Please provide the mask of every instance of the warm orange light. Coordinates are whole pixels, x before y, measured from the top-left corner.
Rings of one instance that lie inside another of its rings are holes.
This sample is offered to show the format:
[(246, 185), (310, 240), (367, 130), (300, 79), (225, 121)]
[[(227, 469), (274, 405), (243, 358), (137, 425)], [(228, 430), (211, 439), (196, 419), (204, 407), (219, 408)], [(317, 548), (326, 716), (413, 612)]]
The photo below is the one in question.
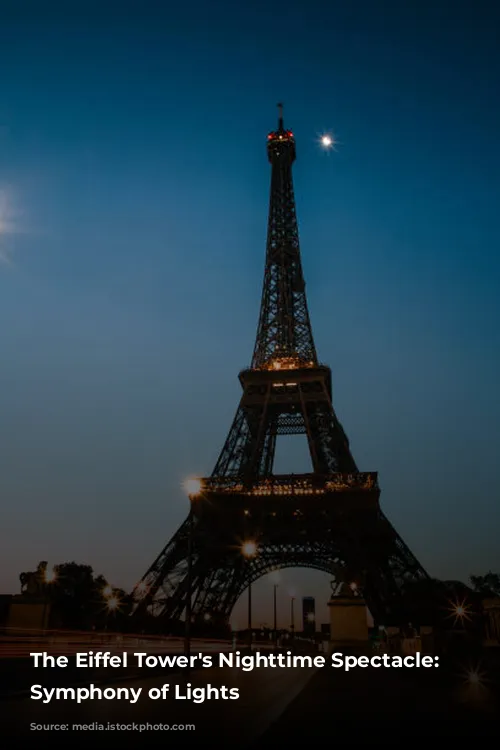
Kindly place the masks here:
[(449, 601), (449, 610), (450, 614), (449, 617), (453, 617), (455, 624), (459, 622), (465, 625), (465, 621), (470, 621), (472, 612), (471, 607), (464, 598), (462, 601)]
[(194, 478), (189, 478), (183, 483), (183, 487), (185, 491), (188, 495), (196, 495), (200, 493), (202, 486), (200, 479)]
[(290, 370), (299, 368), (303, 366), (304, 364), (299, 358), (295, 356), (289, 357), (276, 357), (267, 363), (265, 366), (268, 369), (279, 370), (283, 369)]
[(257, 556), (257, 549), (258, 551), (257, 544), (253, 541), (248, 541), (242, 544), (241, 549), (242, 553), (245, 557), (250, 558)]
[(56, 571), (52, 568), (53, 569), (47, 570), (45, 571), (44, 575), (44, 579), (45, 583), (53, 583), (57, 579), (57, 575)]

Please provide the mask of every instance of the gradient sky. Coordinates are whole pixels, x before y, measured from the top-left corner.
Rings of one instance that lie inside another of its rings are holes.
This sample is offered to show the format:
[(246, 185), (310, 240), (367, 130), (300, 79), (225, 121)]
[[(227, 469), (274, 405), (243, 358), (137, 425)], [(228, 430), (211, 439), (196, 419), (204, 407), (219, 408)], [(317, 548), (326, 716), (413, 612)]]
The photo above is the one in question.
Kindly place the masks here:
[[(179, 486), (187, 475), (211, 473), (241, 395), (236, 373), (250, 362), (257, 322), (264, 260), (269, 184), (265, 137), (276, 124), (276, 101), (285, 101), (285, 122), (297, 136), (295, 186), (308, 298), (319, 357), (333, 368), (335, 405), (361, 470), (379, 470), (383, 509), (432, 576), (459, 579), (500, 567), (498, 470), (500, 409), (500, 257), (499, 253), (500, 107), (499, 9), (486, 2), (341, 2), (233, 3), (73, 2), (4, 2), (0, 6), (0, 383), (1, 591), (17, 591), (19, 571), (33, 568), (39, 560), (87, 562), (117, 585), (132, 587), (185, 517), (188, 503)], [(336, 153), (320, 151), (316, 137), (327, 129), (341, 141)], [(292, 470), (300, 456), (286, 444), (279, 454), (280, 468)], [(301, 594), (327, 595), (306, 576)]]

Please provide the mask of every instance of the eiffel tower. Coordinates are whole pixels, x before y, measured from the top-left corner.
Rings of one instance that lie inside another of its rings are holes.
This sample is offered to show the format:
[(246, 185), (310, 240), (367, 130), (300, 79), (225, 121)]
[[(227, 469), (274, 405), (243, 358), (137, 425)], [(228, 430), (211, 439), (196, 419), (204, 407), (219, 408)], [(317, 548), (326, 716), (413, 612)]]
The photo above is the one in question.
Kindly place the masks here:
[[(134, 589), (135, 612), (153, 611), (163, 621), (173, 623), (190, 614), (190, 622), (227, 623), (236, 601), (251, 583), (270, 571), (286, 567), (313, 568), (333, 574), (336, 580), (349, 581), (363, 593), (374, 620), (380, 624), (398, 624), (410, 615), (403, 604), (406, 585), (429, 577), (382, 512), (379, 503), (380, 492), (377, 472), (360, 472), (350, 450), (349, 442), (332, 405), (331, 368), (319, 363), (310, 322), (301, 262), (292, 173), (296, 152), (294, 133), (284, 128), (282, 104), (279, 109), (278, 128), (267, 136), (267, 152), (272, 171), (265, 272), (258, 329), (251, 367), (238, 374), (243, 392), (232, 426), (211, 476), (190, 483), (190, 514)], [(274, 475), (273, 468), (277, 436), (306, 433), (313, 470), (312, 474)]]

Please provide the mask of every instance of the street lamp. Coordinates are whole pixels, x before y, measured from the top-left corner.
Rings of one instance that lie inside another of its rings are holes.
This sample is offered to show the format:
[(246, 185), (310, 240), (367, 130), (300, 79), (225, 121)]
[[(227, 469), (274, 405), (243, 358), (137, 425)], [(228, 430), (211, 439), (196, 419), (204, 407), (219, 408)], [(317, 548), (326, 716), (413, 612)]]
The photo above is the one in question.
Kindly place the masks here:
[(53, 568), (49, 570), (45, 570), (44, 575), (44, 582), (47, 584), (54, 583), (57, 579), (57, 574), (56, 570)]
[(273, 635), (275, 648), (277, 648), (278, 641), (277, 618), (277, 589), (281, 580), (279, 570), (274, 570), (271, 574), (270, 578), (273, 584), (273, 602), (274, 624), (274, 631)]
[(116, 611), (119, 607), (120, 602), (119, 601), (118, 597), (114, 596), (113, 596), (108, 599), (106, 606), (107, 610), (110, 612)]
[[(258, 548), (255, 541), (250, 540), (242, 543), (241, 551), (244, 557), (248, 559), (252, 559), (256, 557), (258, 553)], [(248, 588), (248, 613), (249, 649), (252, 650), (252, 585), (250, 580)]]
[(454, 624), (460, 623), (461, 626), (464, 627), (467, 621), (471, 620), (470, 613), (471, 615), (471, 607), (467, 604), (465, 598), (461, 601), (449, 602), (451, 615), (450, 616), (454, 616)]
[[(57, 574), (56, 569), (52, 568), (49, 570), (45, 569), (43, 576), (43, 583), (47, 585), (53, 584), (57, 579)], [(47, 623), (45, 621), (50, 619), (50, 613), (48, 618), (47, 615), (47, 594), (45, 593), (43, 601), (44, 601), (43, 607), (42, 618), (42, 628), (45, 632)]]
[(183, 487), (188, 496), (189, 497), (197, 495), (200, 493), (202, 487), (202, 483), (200, 479), (196, 478), (189, 478), (183, 483)]
[(184, 651), (189, 660), (191, 648), (191, 631), (192, 609), (192, 569), (193, 539), (194, 521), (193, 504), (195, 497), (200, 494), (202, 487), (202, 483), (200, 479), (196, 478), (190, 478), (185, 481), (183, 485), (184, 489), (188, 495), (190, 504), (188, 519), (188, 542), (187, 563), (186, 586), (185, 635)]
[(248, 541), (243, 543), (242, 547), (242, 551), (243, 555), (247, 558), (252, 558), (256, 556), (257, 552), (257, 544), (253, 541)]
[(273, 603), (274, 625), (274, 643), (276, 649), (277, 647), (278, 638), (277, 635), (277, 592), (278, 584), (274, 582), (273, 587)]
[(119, 598), (115, 595), (111, 595), (113, 596), (108, 596), (105, 606), (106, 611), (105, 628), (106, 633), (108, 629), (108, 616), (113, 613), (115, 613), (119, 610), (120, 602)]

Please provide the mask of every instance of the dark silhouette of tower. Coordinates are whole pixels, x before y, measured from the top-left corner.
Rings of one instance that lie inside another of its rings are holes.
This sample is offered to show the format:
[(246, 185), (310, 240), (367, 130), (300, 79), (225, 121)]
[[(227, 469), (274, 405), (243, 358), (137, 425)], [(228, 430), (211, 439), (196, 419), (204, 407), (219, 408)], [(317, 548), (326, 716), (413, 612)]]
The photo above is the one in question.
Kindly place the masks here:
[[(155, 613), (171, 622), (183, 618), (189, 591), (193, 621), (227, 622), (234, 604), (249, 584), (270, 570), (291, 566), (315, 568), (331, 573), (335, 578), (355, 583), (364, 596), (375, 620), (384, 624), (406, 620), (405, 585), (429, 577), (380, 510), (377, 472), (359, 472), (346, 436), (332, 405), (331, 369), (318, 361), (308, 311), (302, 267), (291, 169), (297, 153), (293, 133), (285, 128), (280, 104), (278, 128), (267, 136), (267, 152), (271, 167), (271, 186), (265, 270), (259, 321), (251, 367), (238, 374), (243, 392), (234, 421), (211, 476), (192, 489), (190, 514), (133, 591), (137, 614), (154, 605)], [(277, 436), (306, 434), (313, 467), (312, 473), (286, 476), (272, 474)]]

